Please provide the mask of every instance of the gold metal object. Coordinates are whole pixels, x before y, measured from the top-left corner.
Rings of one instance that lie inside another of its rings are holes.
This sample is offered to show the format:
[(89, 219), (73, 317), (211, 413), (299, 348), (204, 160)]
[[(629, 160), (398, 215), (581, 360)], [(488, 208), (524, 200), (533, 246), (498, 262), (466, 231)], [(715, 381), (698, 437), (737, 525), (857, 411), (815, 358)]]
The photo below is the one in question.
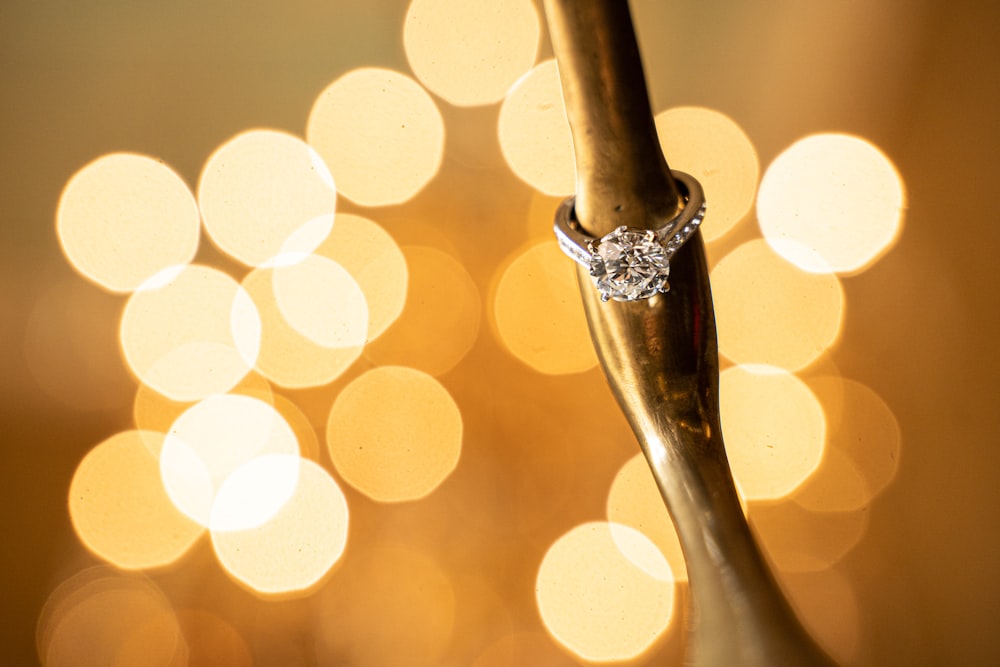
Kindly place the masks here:
[[(640, 301), (602, 303), (585, 268), (577, 267), (582, 297), (595, 346), (612, 390), (638, 438), (675, 525), (686, 560), (694, 614), (691, 658), (696, 665), (745, 666), (829, 665), (833, 663), (804, 630), (782, 594), (746, 523), (727, 461), (720, 424), (718, 390), (719, 369), (715, 321), (703, 243), (697, 232), (671, 261), (671, 292)], [(644, 229), (675, 214), (681, 200), (657, 140), (629, 11), (625, 0), (545, 0), (544, 4), (574, 140), (577, 164), (576, 220), (592, 236), (601, 236), (621, 225)]]

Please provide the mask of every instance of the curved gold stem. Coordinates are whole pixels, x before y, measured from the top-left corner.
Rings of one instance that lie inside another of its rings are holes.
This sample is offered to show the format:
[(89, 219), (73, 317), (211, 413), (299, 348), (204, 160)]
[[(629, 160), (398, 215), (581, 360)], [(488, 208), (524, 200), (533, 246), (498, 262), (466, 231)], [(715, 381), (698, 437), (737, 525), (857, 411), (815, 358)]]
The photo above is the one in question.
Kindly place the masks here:
[(574, 140), (577, 173), (576, 216), (587, 232), (599, 237), (622, 225), (646, 229), (653, 221), (671, 219), (679, 208), (679, 195), (659, 145), (651, 113), (639, 54), (626, 1), (599, 1), (545, 0), (545, 9)]
[[(697, 665), (828, 665), (832, 662), (805, 632), (782, 595), (745, 521), (728, 465), (719, 420), (718, 381), (719, 373), (715, 321), (704, 249), (699, 232), (671, 260), (671, 292), (644, 301), (602, 303), (585, 268), (578, 269), (581, 292), (594, 343), (613, 392), (637, 436), (676, 527), (687, 564), (694, 610), (692, 658)], [(598, 236), (620, 225), (648, 228), (674, 215), (681, 201), (656, 137), (628, 6), (623, 0), (545, 0), (549, 28), (558, 63), (576, 151), (578, 176), (576, 217), (581, 227)]]

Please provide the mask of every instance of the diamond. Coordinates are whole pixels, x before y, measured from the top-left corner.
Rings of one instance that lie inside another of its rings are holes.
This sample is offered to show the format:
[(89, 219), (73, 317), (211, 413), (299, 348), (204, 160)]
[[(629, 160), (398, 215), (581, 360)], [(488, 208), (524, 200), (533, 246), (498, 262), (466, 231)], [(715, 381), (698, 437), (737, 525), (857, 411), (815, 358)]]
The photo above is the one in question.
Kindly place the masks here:
[(666, 292), (670, 289), (667, 280), (669, 273), (668, 253), (652, 231), (638, 230), (622, 226), (590, 245), (590, 272), (604, 302), (612, 298), (618, 301), (630, 301), (648, 298), (659, 292)]
[(600, 239), (589, 234), (574, 215), (576, 198), (571, 196), (560, 204), (555, 215), (554, 230), (559, 246), (571, 259), (588, 268), (602, 300), (630, 301), (648, 298), (668, 291), (669, 261), (696, 232), (704, 217), (706, 209), (703, 190), (696, 179), (682, 172), (671, 171), (683, 200), (683, 208), (672, 218), (666, 219), (655, 217), (642, 222), (643, 230), (622, 226)]

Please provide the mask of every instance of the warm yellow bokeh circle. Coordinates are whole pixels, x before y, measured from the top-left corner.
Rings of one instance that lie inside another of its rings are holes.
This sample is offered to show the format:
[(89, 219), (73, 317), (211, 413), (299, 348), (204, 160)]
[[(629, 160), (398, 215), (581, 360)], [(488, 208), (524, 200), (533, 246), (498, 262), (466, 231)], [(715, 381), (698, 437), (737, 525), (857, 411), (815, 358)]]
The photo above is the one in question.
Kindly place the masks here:
[(744, 497), (750, 499), (775, 499), (788, 495), (815, 471), (822, 460), (825, 446), (826, 424), (822, 406), (804, 382), (794, 375), (777, 368), (764, 366), (734, 366), (723, 371), (720, 376), (720, 412), (727, 454), (733, 474)]
[(334, 182), (324, 162), (314, 150), (300, 138), (273, 130), (251, 130), (237, 135), (222, 145), (209, 157), (202, 171), (198, 188), (198, 197), (206, 231), (219, 248), (242, 263), (252, 266), (291, 263), (313, 251), (328, 235), (333, 225), (336, 197)]
[(49, 285), (10, 285), (3, 297), (5, 304), (12, 304), (21, 295), (32, 294), (33, 304), (21, 331), (22, 347), (11, 342), (10, 353), (14, 359), (21, 352), (32, 380), (47, 394), (64, 405), (80, 411), (116, 410), (120, 406), (122, 395), (130, 391), (133, 384), (122, 364), (120, 351), (117, 346), (97, 343), (113, 339), (120, 313), (120, 300), (101, 293), (90, 284), (73, 276)]
[(898, 420), (885, 400), (869, 387), (857, 381), (837, 376), (826, 376), (810, 379), (809, 386), (824, 405), (828, 416), (828, 443), (827, 454), (818, 473), (795, 497), (796, 502), (807, 508), (820, 511), (843, 510), (858, 510), (868, 505), (897, 475), (901, 455), (902, 441)]
[(395, 366), (385, 366), (366, 372), (343, 389), (330, 411), (326, 431), (327, 444), (333, 464), (344, 480), (373, 499), (384, 502), (399, 502), (422, 498), (438, 487), (457, 465), (461, 449), (463, 426), (460, 410), (446, 388), (429, 374), (410, 368)]
[(574, 192), (576, 179), (573, 141), (566, 113), (558, 71), (555, 60), (548, 60), (536, 66), (510, 90), (501, 107), (498, 123), (498, 135), (504, 157), (515, 174), (531, 186), (548, 195), (568, 195)]
[(536, 55), (540, 33), (540, 23), (537, 10), (530, 0), (412, 0), (406, 14), (403, 33), (403, 41), (408, 61), (419, 80), (433, 92), (455, 106), (475, 106), (499, 102), (514, 82), (531, 68)]
[(408, 288), (406, 304), (394, 325), (372, 344), (365, 348), (365, 356), (378, 365), (408, 365), (438, 377), (456, 366), (469, 353), (479, 333), (481, 316), (481, 298), (475, 282), (466, 269), (454, 256), (431, 247), (419, 246), (404, 246), (402, 250), (406, 261), (408, 273)]
[[(137, 388), (133, 402), (132, 416), (136, 428), (145, 432), (167, 433), (177, 418), (190, 407), (192, 403), (173, 401), (143, 384)], [(251, 372), (227, 393), (253, 397), (271, 405), (275, 404), (276, 397), (269, 383), (259, 374)]]
[(536, 580), (536, 600), (545, 627), (558, 641), (575, 654), (589, 661), (615, 661), (632, 659), (643, 653), (668, 628), (673, 615), (675, 583), (668, 562), (651, 541), (633, 528), (604, 522), (591, 522), (574, 527), (550, 546), (543, 559)]
[(276, 488), (253, 498), (252, 490), (241, 494), (242, 499), (252, 499), (233, 510), (219, 514), (215, 504), (229, 477), (256, 458), (276, 454), (299, 456), (299, 449), (295, 434), (281, 415), (269, 404), (255, 398), (239, 395), (214, 395), (190, 407), (175, 420), (168, 433), (160, 455), (160, 474), (168, 495), (177, 508), (200, 525), (231, 529), (258, 526), (275, 514), (294, 491), (297, 481), (293, 475), (285, 475)]
[(143, 569), (164, 566), (174, 562), (186, 552), (203, 532), (203, 527), (180, 512), (170, 500), (160, 478), (158, 454), (165, 437), (158, 432), (124, 431), (109, 438), (90, 451), (77, 467), (69, 491), (69, 514), (76, 533), (85, 546), (101, 558), (123, 569)]
[(135, 290), (151, 277), (171, 266), (188, 263), (194, 258), (199, 239), (199, 212), (192, 193), (181, 177), (159, 160), (146, 156), (124, 153), (115, 153), (98, 158), (81, 169), (67, 182), (60, 199), (56, 219), (57, 234), (64, 252), (72, 265), (87, 278), (112, 291), (123, 292)]
[(503, 344), (518, 359), (539, 372), (552, 375), (576, 373), (596, 367), (597, 359), (578, 292), (575, 264), (568, 262), (555, 241), (548, 241), (533, 246), (517, 255), (504, 270), (496, 286), (493, 308), (496, 329)]
[(811, 573), (780, 573), (779, 578), (780, 584), (797, 613), (804, 627), (823, 649), (840, 665), (850, 665), (859, 664), (859, 651), (866, 628), (862, 624), (862, 615), (857, 595), (850, 581), (844, 573), (835, 568), (827, 568), (819, 572)]
[[(321, 386), (329, 383), (343, 373), (362, 354), (362, 344), (328, 347), (310, 338), (285, 317), (285, 312), (294, 311), (303, 316), (302, 322), (295, 323), (308, 332), (314, 331), (319, 321), (323, 320), (322, 312), (313, 314), (309, 309), (308, 296), (313, 290), (322, 289), (323, 285), (303, 283), (295, 279), (310, 271), (308, 266), (302, 272), (295, 267), (259, 268), (252, 271), (243, 279), (242, 287), (257, 305), (261, 320), (261, 343), (255, 369), (269, 380), (282, 387), (297, 388)], [(358, 299), (351, 299), (354, 312), (337, 312), (328, 308), (322, 310), (334, 318), (347, 316), (345, 331), (352, 335), (364, 331), (365, 323), (359, 319), (366, 311)], [(293, 306), (286, 302), (283, 308), (275, 289), (276, 274), (291, 271), (285, 286), (295, 295), (296, 281), (302, 289)], [(323, 262), (317, 260), (317, 264), (325, 265), (323, 271), (336, 282), (348, 283), (344, 272), (332, 270)], [(352, 286), (350, 290), (356, 294), (357, 290)]]
[(785, 499), (777, 501), (749, 501), (749, 522), (760, 545), (775, 570), (781, 572), (817, 572), (829, 569), (836, 564), (859, 543), (867, 529), (870, 513), (867, 507), (857, 511), (810, 511), (794, 500)]
[(362, 216), (341, 213), (337, 215), (332, 233), (316, 250), (317, 255), (334, 260), (352, 276), (365, 297), (368, 313), (368, 326), (367, 339), (371, 341), (379, 337), (402, 313), (407, 296), (408, 270), (406, 259), (394, 238), (376, 222)]
[(442, 116), (427, 92), (416, 82), (402, 73), (387, 69), (367, 67), (350, 71), (332, 83), (319, 95), (309, 115), (306, 134), (308, 142), (322, 157), (333, 175), (338, 193), (363, 206), (381, 206), (404, 203), (418, 193), (438, 171), (443, 157), (444, 127)]
[[(295, 468), (296, 483), (292, 492), (276, 512), (260, 525), (240, 530), (228, 530), (212, 526), (212, 541), (217, 557), (228, 573), (253, 590), (266, 595), (283, 595), (307, 590), (325, 577), (344, 552), (347, 542), (349, 513), (345, 497), (339, 486), (322, 467), (311, 461), (287, 454), (276, 454), (258, 459), (259, 465), (250, 478), (258, 488), (266, 487), (268, 482), (283, 487), (288, 470)], [(224, 488), (219, 495), (222, 503)]]
[(129, 367), (144, 384), (173, 400), (188, 402), (231, 390), (253, 367), (260, 349), (261, 321), (255, 304), (235, 280), (217, 269), (199, 265), (177, 266), (156, 276), (129, 297), (119, 326), (122, 350)]
[(730, 118), (719, 111), (700, 107), (678, 107), (656, 114), (655, 122), (661, 145), (668, 163), (673, 168), (692, 175), (700, 182), (704, 190), (709, 212), (699, 229), (707, 242), (722, 237), (747, 215), (753, 203), (759, 174), (759, 162), (755, 148), (746, 133)]
[(149, 665), (187, 665), (187, 651), (175, 612), (161, 589), (150, 579), (139, 575), (122, 573), (106, 566), (97, 566), (79, 572), (60, 584), (49, 597), (39, 617), (36, 634), (36, 643), (40, 662), (47, 667), (89, 667), (93, 665), (114, 665), (118, 667), (143, 667)]
[(781, 257), (761, 238), (741, 245), (720, 260), (710, 274), (717, 321), (719, 352), (736, 363), (771, 365), (794, 371), (810, 365), (832, 346), (839, 337), (844, 317), (845, 298), (839, 279), (832, 273), (815, 274), (803, 271)]
[(254, 667), (255, 663), (252, 651), (246, 640), (235, 627), (215, 613), (202, 609), (185, 608), (177, 611), (177, 619), (180, 625), (188, 651), (188, 667), (195, 667), (202, 665), (216, 665), (228, 667)]
[(295, 264), (276, 268), (271, 276), (274, 299), (281, 316), (290, 327), (313, 343), (325, 348), (339, 349), (360, 347), (365, 344), (369, 325), (368, 305), (364, 293), (352, 275), (338, 263), (322, 255), (310, 254)]
[(687, 581), (686, 565), (676, 530), (644, 455), (640, 453), (635, 455), (620, 468), (613, 481), (607, 499), (607, 518), (611, 522), (629, 526), (639, 531), (654, 543), (667, 560), (676, 581)]
[(854, 274), (868, 267), (892, 247), (901, 232), (905, 197), (902, 180), (889, 158), (871, 143), (858, 137), (840, 134), (818, 134), (799, 140), (775, 159), (768, 168), (761, 182), (757, 207), (759, 223), (765, 237), (775, 250), (789, 261), (807, 271), (819, 273), (830, 270)]

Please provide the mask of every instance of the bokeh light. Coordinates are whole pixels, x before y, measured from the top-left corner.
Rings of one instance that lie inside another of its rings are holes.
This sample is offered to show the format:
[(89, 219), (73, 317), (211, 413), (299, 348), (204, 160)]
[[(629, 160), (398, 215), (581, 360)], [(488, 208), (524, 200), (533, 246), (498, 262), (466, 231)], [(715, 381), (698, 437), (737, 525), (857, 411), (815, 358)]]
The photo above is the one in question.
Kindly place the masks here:
[[(242, 287), (257, 306), (261, 321), (261, 343), (255, 369), (269, 380), (282, 387), (299, 388), (325, 385), (339, 376), (361, 355), (363, 347), (359, 345), (351, 347), (326, 347), (310, 339), (295, 329), (284, 317), (275, 292), (275, 273), (292, 267), (281, 267), (277, 269), (259, 268), (249, 273), (242, 282)], [(348, 325), (348, 330), (358, 331), (360, 326), (356, 319), (354, 324)], [(301, 304), (308, 316), (308, 304), (302, 299)], [(351, 313), (329, 313), (334, 316)], [(309, 291), (322, 287), (313, 285)]]
[(789, 494), (813, 473), (822, 459), (825, 445), (826, 423), (822, 406), (804, 382), (794, 375), (773, 367), (759, 366), (735, 366), (722, 371), (719, 382), (720, 412), (728, 459), (734, 476), (744, 497), (750, 499), (780, 498)]
[[(114, 663), (115, 667), (145, 667), (149, 665), (164, 665), (164, 667), (179, 667), (190, 664), (188, 646), (182, 635), (178, 638), (179, 623), (176, 614), (173, 610), (165, 610), (144, 622), (128, 637), (118, 652)], [(171, 648), (175, 649), (171, 655)]]
[[(300, 455), (293, 430), (272, 406), (255, 398), (237, 395), (216, 395), (203, 400), (185, 411), (174, 423), (167, 436), (160, 457), (160, 471), (164, 485), (171, 500), (183, 513), (204, 526), (209, 526), (216, 497), (227, 478), (242, 466), (256, 458), (272, 454)], [(234, 523), (245, 526), (259, 525), (275, 514), (295, 489), (296, 481), (293, 476), (286, 475), (275, 493), (267, 494), (266, 502), (244, 509), (248, 510), (236, 516), (227, 513), (225, 526), (231, 527)], [(297, 468), (286, 472), (297, 473)]]
[(461, 450), (463, 426), (461, 413), (448, 391), (430, 375), (412, 368), (388, 366), (369, 371), (354, 380), (340, 392), (330, 412), (326, 430), (327, 446), (333, 463), (341, 477), (352, 486), (375, 500), (389, 502), (414, 500), (426, 496), (439, 486), (456, 467)]
[(805, 628), (839, 665), (858, 665), (858, 654), (861, 641), (862, 630), (857, 597), (849, 581), (835, 568), (813, 573), (780, 573), (778, 578)]
[[(136, 430), (167, 433), (180, 415), (192, 406), (194, 402), (180, 402), (172, 400), (141, 383), (136, 389), (133, 405), (133, 418)], [(245, 376), (228, 393), (255, 398), (271, 405), (275, 404), (277, 398), (268, 382), (258, 373), (252, 371)], [(159, 447), (155, 450), (159, 456)]]
[[(249, 471), (239, 485), (256, 480), (245, 487), (248, 492), (272, 484), (281, 487), (289, 476), (284, 471), (290, 467), (296, 468), (294, 492), (273, 516), (258, 526), (242, 530), (229, 530), (215, 526), (230, 522), (215, 522), (217, 511), (226, 513), (240, 511), (239, 502), (222, 509), (225, 484), (219, 494), (219, 502), (213, 510), (212, 542), (217, 556), (227, 572), (253, 590), (268, 595), (288, 594), (307, 590), (321, 580), (341, 557), (347, 544), (348, 526), (348, 507), (342, 490), (324, 469), (312, 461), (285, 454), (276, 454), (257, 459), (238, 470), (227, 480), (226, 485)], [(250, 499), (249, 494), (238, 494), (228, 500)]]
[(176, 614), (188, 650), (187, 663), (188, 667), (209, 667), (225, 665), (227, 667), (253, 667), (255, 663), (252, 651), (246, 641), (236, 628), (218, 615), (203, 609), (180, 609)]
[(299, 456), (286, 454), (267, 454), (253, 458), (232, 470), (219, 485), (212, 501), (209, 524), (213, 532), (230, 532), (250, 530), (270, 521), (284, 506), (296, 491), (299, 484)]
[(898, 475), (902, 444), (902, 436), (899, 423), (893, 411), (883, 398), (862, 383), (844, 379), (845, 405), (850, 409), (837, 422), (833, 437), (834, 445), (844, 449), (862, 472), (874, 497), (886, 489)]
[(547, 60), (534, 68), (517, 82), (507, 95), (501, 107), (498, 123), (498, 136), (504, 157), (516, 175), (533, 187), (548, 195), (569, 195), (575, 191), (575, 162), (572, 138), (566, 114), (558, 72), (555, 60)]
[(733, 120), (721, 112), (701, 107), (678, 107), (656, 114), (655, 123), (665, 157), (670, 167), (693, 175), (702, 185), (711, 211), (699, 228), (707, 242), (722, 237), (747, 215), (753, 203), (759, 175), (759, 163), (756, 151), (748, 136)]
[[(198, 592), (173, 570), (157, 580), (171, 598), (212, 607), (175, 612), (155, 584), (106, 570), (79, 579), (70, 595), (51, 599), (38, 628), (45, 664), (318, 664), (497, 665), (680, 660), (680, 638), (686, 565), (669, 515), (643, 455), (629, 457), (611, 482), (603, 521), (579, 525), (549, 545), (582, 488), (602, 488), (630, 452), (589, 451), (578, 437), (589, 423), (595, 442), (628, 433), (624, 421), (576, 419), (578, 434), (552, 422), (549, 399), (567, 382), (586, 386), (597, 361), (577, 292), (575, 270), (551, 239), (553, 209), (575, 186), (573, 147), (554, 60), (533, 67), (539, 48), (539, 4), (530, 0), (405, 0), (395, 11), (397, 55), (409, 61), (413, 75), (372, 67), (350, 70), (321, 92), (309, 115), (305, 140), (270, 128), (241, 132), (217, 148), (204, 164), (195, 198), (178, 175), (152, 158), (118, 153), (97, 160), (70, 179), (60, 203), (56, 228), (68, 259), (84, 276), (111, 291), (131, 292), (118, 333), (126, 364), (140, 380), (132, 410), (137, 430), (116, 434), (83, 457), (70, 485), (67, 509), (80, 542), (90, 553), (123, 570), (160, 569), (180, 561), (208, 527), (217, 567)], [(764, 239), (738, 245), (712, 271), (722, 355), (721, 410), (730, 460), (761, 545), (809, 627), (840, 661), (856, 660), (859, 631), (854, 594), (834, 567), (863, 539), (872, 501), (897, 475), (902, 438), (893, 412), (870, 387), (839, 377), (822, 377), (841, 332), (845, 297), (836, 273), (857, 273), (882, 256), (900, 236), (905, 197), (898, 174), (879, 149), (855, 137), (825, 135), (800, 141), (773, 162), (762, 185), (758, 211)], [(761, 170), (754, 146), (733, 119), (709, 108), (681, 107), (656, 116), (668, 163), (702, 181), (711, 209), (702, 232), (708, 242), (721, 239), (749, 216)], [(27, 360), (45, 391), (69, 404), (117, 407), (85, 382), (61, 383), (65, 355), (44, 356), (46, 347), (77, 344), (93, 303), (62, 292), (39, 304), (29, 330), (41, 343), (24, 347)], [(214, 247), (202, 259), (221, 267), (242, 263), (240, 281), (194, 260), (200, 215)], [(483, 246), (468, 221), (524, 232), (508, 246)], [(352, 208), (410, 204), (372, 217), (335, 212), (341, 194)], [(478, 339), (484, 301), (495, 341)], [(461, 199), (465, 188), (485, 184), (476, 197)], [(360, 500), (352, 517), (344, 492)], [(491, 375), (497, 364), (518, 380)], [(447, 130), (449, 164), (441, 171)]]
[[(121, 304), (118, 299), (94, 290), (90, 284), (74, 278), (57, 283), (46, 290), (35, 302), (27, 321), (23, 339), (24, 359), (33, 379), (46, 394), (74, 410), (93, 411), (118, 408), (133, 389), (134, 382), (122, 365), (120, 352), (115, 340)], [(14, 293), (6, 293), (5, 298), (14, 299)]]
[(321, 347), (338, 349), (362, 347), (365, 343), (369, 324), (367, 302), (360, 287), (350, 273), (333, 260), (317, 255), (309, 255), (296, 264), (278, 267), (272, 274), (274, 300), (285, 322), (298, 333)]
[(404, 665), (415, 667), (435, 667), (439, 665), (453, 635), (456, 611), (454, 588), (446, 571), (433, 559), (421, 551), (398, 545), (382, 544), (354, 555), (344, 565), (344, 569), (323, 592), (317, 622), (317, 656), (320, 664), (336, 664), (349, 654), (352, 663), (360, 665)]
[(198, 185), (198, 200), (207, 234), (219, 248), (242, 263), (252, 266), (291, 262), (312, 252), (328, 236), (334, 221), (336, 191), (332, 177), (319, 155), (301, 139), (285, 133), (272, 130), (252, 130), (237, 135), (218, 148), (206, 162)]
[(403, 33), (403, 41), (409, 63), (419, 80), (434, 93), (456, 106), (477, 106), (500, 101), (514, 82), (532, 67), (537, 52), (540, 33), (540, 23), (537, 10), (531, 0), (412, 0), (406, 14)]
[(636, 529), (653, 542), (668, 561), (675, 580), (687, 581), (686, 564), (673, 523), (644, 455), (640, 453), (632, 457), (620, 468), (613, 481), (607, 499), (607, 516), (609, 521)]
[(876, 392), (862, 383), (837, 376), (823, 376), (809, 380), (810, 387), (827, 408), (829, 430), (827, 450), (834, 455), (828, 467), (826, 459), (813, 480), (796, 494), (795, 500), (805, 507), (816, 510), (847, 510), (858, 509), (868, 504), (893, 481), (898, 471), (902, 442), (899, 424), (892, 410)]
[(819, 468), (791, 494), (794, 501), (804, 507), (816, 511), (830, 511), (834, 512), (858, 510), (870, 504), (872, 496), (863, 474), (851, 458), (841, 449), (835, 446), (829, 436)]
[(87, 278), (112, 291), (123, 292), (135, 290), (148, 279), (171, 266), (188, 263), (195, 257), (199, 239), (199, 213), (191, 191), (178, 175), (163, 163), (151, 157), (116, 152), (94, 160), (75, 174), (64, 188), (56, 216), (57, 233), (64, 252), (73, 266)]
[(157, 446), (162, 446), (164, 436), (160, 433), (127, 431), (117, 434), (100, 443), (85, 456), (76, 469), (69, 490), (69, 513), (74, 528), (82, 543), (101, 558), (123, 569), (155, 568), (173, 563), (187, 551), (204, 531), (202, 526), (182, 514), (168, 497), (160, 478)]
[(100, 566), (82, 571), (63, 582), (51, 593), (39, 617), (36, 636), (40, 662), (47, 667), (83, 667), (97, 664), (127, 667), (184, 665), (187, 657), (186, 647), (174, 611), (161, 590), (146, 577), (123, 574), (107, 567)]
[(574, 667), (579, 664), (555, 646), (552, 640), (546, 635), (536, 632), (517, 632), (505, 636), (488, 646), (476, 659), (471, 667), (513, 667), (517, 666), (546, 667)]
[[(0, 362), (7, 417), (8, 491), (9, 664), (32, 664), (21, 645), (50, 585), (93, 561), (112, 566), (56, 606), (67, 611), (44, 633), (46, 664), (521, 666), (684, 664), (700, 620), (676, 531), (647, 464), (599, 369), (578, 296), (577, 268), (553, 244), (553, 213), (578, 186), (570, 133), (552, 41), (541, 29), (545, 0), (394, 0), (370, 3), (251, 3), (225, 13), (210, 4), (167, 3), (141, 16), (114, 3), (82, 3), (69, 12), (45, 12), (34, 2), (9, 10), (4, 52), (14, 56), (7, 124), (6, 262), (0, 338), (11, 355)], [(971, 260), (989, 258), (989, 150), (969, 162), (961, 123), (994, 128), (989, 94), (964, 105), (988, 40), (966, 40), (964, 68), (947, 67), (948, 48), (982, 13), (879, 2), (862, 16), (844, 3), (727, 7), (641, 0), (631, 5), (647, 65), (649, 95), (657, 112), (679, 103), (654, 119), (668, 163), (699, 178), (707, 194), (706, 240), (721, 343), (725, 435), (747, 512), (770, 569), (814, 635), (844, 664), (988, 663), (990, 595), (975, 567), (995, 541), (976, 502), (997, 486), (960, 472), (996, 469), (987, 456), (962, 456), (961, 446), (991, 450), (990, 441), (935, 418), (948, 413), (964, 426), (992, 415), (969, 402), (991, 396), (963, 380), (990, 380), (989, 360), (951, 331), (989, 343), (989, 276)], [(553, 561), (559, 536), (585, 521), (600, 521), (602, 536)], [(921, 411), (917, 378), (961, 404), (958, 410)], [(946, 246), (936, 225), (974, 223), (962, 252)], [(864, 131), (886, 151), (855, 136), (793, 142), (825, 128)], [(683, 54), (672, 32), (685, 22), (700, 27)], [(542, 595), (563, 586), (543, 615)]]
[(143, 383), (175, 401), (194, 401), (212, 394), (223, 393), (235, 386), (253, 367), (260, 347), (261, 323), (256, 307), (238, 283), (221, 271), (206, 266), (190, 265), (160, 276), (162, 280), (131, 295), (125, 307), (120, 326), (120, 340), (125, 358), (130, 368)]
[(380, 206), (403, 203), (413, 197), (436, 175), (443, 157), (444, 126), (441, 114), (428, 94), (418, 83), (401, 73), (387, 69), (369, 67), (353, 70), (334, 81), (318, 97), (309, 115), (306, 134), (308, 142), (322, 156), (333, 175), (338, 193), (363, 206)]
[(864, 139), (844, 134), (818, 134), (799, 140), (775, 159), (767, 169), (761, 182), (757, 210), (761, 230), (775, 251), (804, 270), (821, 273), (831, 268), (838, 272), (854, 273), (868, 267), (893, 246), (901, 231), (905, 198), (902, 181), (891, 161), (877, 148)]
[(541, 373), (557, 375), (582, 372), (596, 366), (597, 360), (580, 298), (574, 263), (568, 262), (555, 241), (547, 241), (533, 246), (518, 254), (503, 270), (496, 287), (493, 307), (496, 329), (501, 341), (516, 358)]
[(769, 560), (778, 570), (786, 572), (815, 572), (824, 570), (837, 563), (859, 543), (868, 526), (869, 514), (867, 510), (840, 512), (815, 512), (805, 509), (795, 502), (766, 502), (750, 501), (748, 514), (750, 523)]
[(792, 371), (802, 369), (812, 363), (833, 345), (840, 335), (844, 314), (844, 293), (836, 275), (806, 273), (778, 256), (763, 239), (757, 239), (741, 245), (720, 260), (710, 274), (718, 328), (719, 351), (734, 362), (745, 364), (768, 364)]
[[(556, 639), (574, 653), (590, 661), (627, 660), (643, 654), (671, 623), (674, 604), (674, 580), (667, 561), (651, 541), (633, 528), (602, 522), (591, 522), (574, 527), (550, 546), (541, 563), (536, 582), (536, 599), (545, 627)], [(627, 545), (628, 559), (623, 554), (621, 544)]]
[(300, 456), (319, 463), (322, 450), (316, 430), (310, 420), (297, 403), (282, 395), (275, 394), (271, 403), (276, 410), (292, 429), (298, 443)]
[(376, 223), (361, 216), (349, 214), (337, 214), (332, 234), (316, 249), (316, 254), (334, 260), (353, 276), (364, 295), (367, 304), (369, 321), (367, 339), (371, 341), (379, 337), (402, 313), (407, 295), (408, 271), (404, 255), (392, 236)]
[(409, 272), (407, 301), (402, 313), (394, 325), (378, 340), (366, 347), (365, 352), (367, 358), (380, 365), (403, 365), (412, 366), (436, 376), (444, 374), (456, 366), (470, 350), (478, 335), (481, 317), (481, 301), (479, 292), (469, 273), (454, 257), (437, 249), (420, 246), (402, 246)]

